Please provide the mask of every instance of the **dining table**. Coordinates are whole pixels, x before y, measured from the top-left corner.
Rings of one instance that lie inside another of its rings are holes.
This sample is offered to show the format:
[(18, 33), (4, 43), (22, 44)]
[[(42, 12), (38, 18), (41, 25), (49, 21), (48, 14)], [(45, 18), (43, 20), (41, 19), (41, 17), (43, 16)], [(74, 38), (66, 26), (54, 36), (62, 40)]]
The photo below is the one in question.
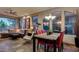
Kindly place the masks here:
[[(49, 41), (47, 40), (56, 41), (59, 35), (59, 33), (54, 33), (50, 35), (45, 34), (35, 35), (33, 37), (33, 52), (36, 52), (36, 48), (37, 42), (35, 41), (40, 40), (42, 40)], [(56, 52), (56, 44), (55, 43), (57, 42), (54, 42), (54, 52)], [(45, 43), (44, 47), (45, 45), (44, 50), (46, 53), (46, 44)]]

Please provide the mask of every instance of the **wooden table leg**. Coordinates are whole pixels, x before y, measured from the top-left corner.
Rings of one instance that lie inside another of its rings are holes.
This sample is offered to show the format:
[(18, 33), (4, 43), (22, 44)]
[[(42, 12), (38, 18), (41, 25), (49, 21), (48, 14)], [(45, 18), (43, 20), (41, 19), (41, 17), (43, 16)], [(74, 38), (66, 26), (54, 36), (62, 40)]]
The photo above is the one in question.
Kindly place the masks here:
[(56, 52), (56, 41), (52, 42), (55, 44), (53, 44), (54, 46), (54, 52)]
[(48, 49), (47, 44), (47, 40), (43, 41), (45, 42), (44, 47), (44, 52), (48, 52), (47, 47)]
[(47, 47), (45, 42), (44, 47), (44, 52), (47, 52)]
[(36, 52), (36, 40), (37, 39), (33, 38), (33, 52)]

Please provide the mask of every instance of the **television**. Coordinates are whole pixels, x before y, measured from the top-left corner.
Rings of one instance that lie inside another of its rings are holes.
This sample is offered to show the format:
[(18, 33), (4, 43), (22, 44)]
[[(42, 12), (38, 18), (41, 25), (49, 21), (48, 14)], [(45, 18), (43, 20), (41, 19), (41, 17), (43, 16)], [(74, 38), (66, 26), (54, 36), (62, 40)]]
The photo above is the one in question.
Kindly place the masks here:
[(0, 17), (0, 32), (8, 31), (10, 29), (14, 29), (16, 26), (16, 19), (5, 17)]

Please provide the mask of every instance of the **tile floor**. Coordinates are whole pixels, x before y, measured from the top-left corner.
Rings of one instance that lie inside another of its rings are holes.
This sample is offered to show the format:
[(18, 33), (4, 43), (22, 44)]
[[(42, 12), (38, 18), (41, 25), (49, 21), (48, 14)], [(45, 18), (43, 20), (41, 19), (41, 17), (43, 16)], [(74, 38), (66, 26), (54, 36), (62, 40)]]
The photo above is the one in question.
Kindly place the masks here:
[[(9, 38), (3, 38), (5, 39), (0, 39), (0, 52), (32, 52), (32, 42), (28, 42), (25, 44), (24, 45), (25, 41), (26, 40), (24, 40), (20, 38), (19, 38), (16, 40), (12, 40)], [(74, 46), (70, 45), (64, 44), (64, 52), (78, 52), (79, 50), (79, 49)]]

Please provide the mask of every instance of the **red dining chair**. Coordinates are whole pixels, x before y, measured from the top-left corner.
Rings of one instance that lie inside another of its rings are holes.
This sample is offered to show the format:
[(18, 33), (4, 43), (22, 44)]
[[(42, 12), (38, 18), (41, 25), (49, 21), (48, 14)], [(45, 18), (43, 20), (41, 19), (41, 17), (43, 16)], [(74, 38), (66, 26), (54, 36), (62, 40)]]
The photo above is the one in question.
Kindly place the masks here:
[[(49, 51), (49, 48), (53, 48), (55, 43), (57, 50), (58, 48), (58, 52), (64, 51), (63, 50), (63, 42), (64, 32), (61, 32), (58, 38), (56, 39), (58, 40), (50, 41), (47, 43), (47, 51)], [(53, 43), (54, 43), (54, 44), (53, 45)]]
[(61, 32), (59, 37), (58, 38), (56, 43), (56, 47), (57, 47), (59, 52), (62, 51), (63, 51), (63, 42), (64, 32)]
[[(38, 39), (37, 44), (37, 51), (39, 49), (40, 45), (43, 46), (44, 46), (45, 43), (44, 40)], [(36, 33), (37, 35), (45, 33), (45, 31), (43, 30), (37, 30)]]

